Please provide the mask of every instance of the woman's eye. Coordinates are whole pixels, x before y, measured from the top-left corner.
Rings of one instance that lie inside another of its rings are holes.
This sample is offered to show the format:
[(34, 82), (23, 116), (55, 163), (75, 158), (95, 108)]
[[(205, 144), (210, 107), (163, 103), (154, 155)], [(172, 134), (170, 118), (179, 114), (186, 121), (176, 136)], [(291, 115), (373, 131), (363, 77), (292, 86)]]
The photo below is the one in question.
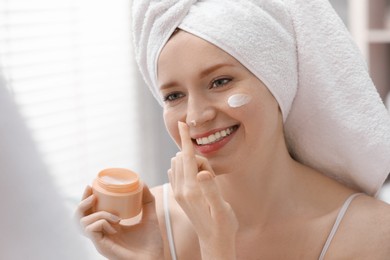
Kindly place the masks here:
[(229, 78), (220, 78), (222, 79), (217, 79), (212, 82), (211, 87), (212, 88), (216, 88), (221, 87), (229, 83), (232, 80)]
[(168, 95), (164, 96), (163, 101), (166, 102), (171, 102), (176, 100), (184, 96), (185, 95), (179, 92), (173, 92), (175, 93), (166, 94)]

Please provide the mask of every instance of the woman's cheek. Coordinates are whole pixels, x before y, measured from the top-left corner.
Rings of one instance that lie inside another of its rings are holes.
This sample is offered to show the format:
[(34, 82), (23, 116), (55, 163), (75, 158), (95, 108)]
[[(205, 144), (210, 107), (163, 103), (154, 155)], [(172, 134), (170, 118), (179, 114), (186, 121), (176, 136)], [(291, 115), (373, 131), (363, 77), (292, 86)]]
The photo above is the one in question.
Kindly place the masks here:
[(164, 109), (163, 118), (164, 116), (164, 122), (167, 130), (169, 134), (176, 144), (179, 145), (180, 141), (180, 137), (178, 129), (178, 124), (179, 118), (177, 118), (177, 114), (173, 112), (168, 110), (168, 111)]

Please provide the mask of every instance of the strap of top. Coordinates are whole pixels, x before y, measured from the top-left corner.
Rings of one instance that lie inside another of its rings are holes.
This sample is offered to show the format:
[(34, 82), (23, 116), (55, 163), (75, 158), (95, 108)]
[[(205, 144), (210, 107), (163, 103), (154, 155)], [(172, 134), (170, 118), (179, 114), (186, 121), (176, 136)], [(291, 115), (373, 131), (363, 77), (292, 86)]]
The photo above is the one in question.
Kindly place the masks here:
[(166, 230), (169, 247), (172, 260), (176, 260), (176, 252), (173, 237), (173, 235), (171, 223), (169, 211), (169, 183), (165, 183), (163, 186), (163, 204), (165, 220)]
[(319, 260), (323, 260), (325, 255), (328, 250), (331, 243), (335, 234), (336, 233), (341, 222), (345, 214), (349, 207), (349, 206), (353, 199), (359, 195), (363, 194), (361, 193), (356, 193), (351, 195), (350, 195), (344, 203), (342, 207), (339, 212), (331, 231), (329, 234), (327, 239), (325, 243), (319, 258)]

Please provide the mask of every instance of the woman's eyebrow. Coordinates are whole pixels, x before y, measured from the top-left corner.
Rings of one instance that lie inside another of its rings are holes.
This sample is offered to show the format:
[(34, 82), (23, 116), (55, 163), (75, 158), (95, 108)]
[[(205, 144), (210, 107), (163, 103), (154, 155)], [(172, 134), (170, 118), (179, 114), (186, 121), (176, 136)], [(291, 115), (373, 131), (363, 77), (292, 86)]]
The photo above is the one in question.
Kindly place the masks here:
[(163, 84), (159, 87), (160, 91), (166, 89), (170, 88), (174, 86), (178, 85), (178, 83), (174, 81), (172, 82), (170, 82)]
[(223, 67), (233, 67), (234, 65), (235, 64), (227, 63), (217, 63), (205, 69), (200, 72), (199, 77), (203, 78), (204, 77), (213, 72)]

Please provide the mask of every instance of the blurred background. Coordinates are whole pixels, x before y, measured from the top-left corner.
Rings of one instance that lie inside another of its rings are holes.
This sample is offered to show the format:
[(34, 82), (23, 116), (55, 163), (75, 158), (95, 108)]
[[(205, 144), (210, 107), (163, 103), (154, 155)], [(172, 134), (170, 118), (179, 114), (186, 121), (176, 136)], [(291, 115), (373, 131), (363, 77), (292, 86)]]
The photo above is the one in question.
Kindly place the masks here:
[(161, 110), (149, 93), (139, 75), (133, 59), (130, 25), (130, 2), (126, 0), (69, 0), (65, 1), (53, 0), (0, 0), (0, 59), (1, 73), (25, 120), (53, 177), (71, 202), (78, 202), (85, 186), (90, 183), (99, 170), (108, 167), (126, 167), (140, 173), (151, 187), (166, 180), (167, 160), (176, 149), (167, 135), (161, 120)]
[[(61, 194), (65, 197), (71, 212), (79, 201), (85, 186), (91, 183), (99, 170), (110, 167), (124, 167), (137, 171), (150, 187), (167, 182), (166, 172), (169, 167), (171, 157), (176, 153), (177, 149), (166, 132), (161, 116), (162, 110), (149, 92), (138, 72), (133, 58), (130, 19), (130, 0), (66, 0), (0, 0), (0, 76), (5, 80), (7, 89), (17, 104), (47, 167)], [(331, 0), (332, 4), (350, 30), (367, 61), (372, 75), (384, 102), (389, 102), (390, 76), (390, 0)], [(390, 192), (387, 186), (382, 190), (381, 198), (390, 202)]]

